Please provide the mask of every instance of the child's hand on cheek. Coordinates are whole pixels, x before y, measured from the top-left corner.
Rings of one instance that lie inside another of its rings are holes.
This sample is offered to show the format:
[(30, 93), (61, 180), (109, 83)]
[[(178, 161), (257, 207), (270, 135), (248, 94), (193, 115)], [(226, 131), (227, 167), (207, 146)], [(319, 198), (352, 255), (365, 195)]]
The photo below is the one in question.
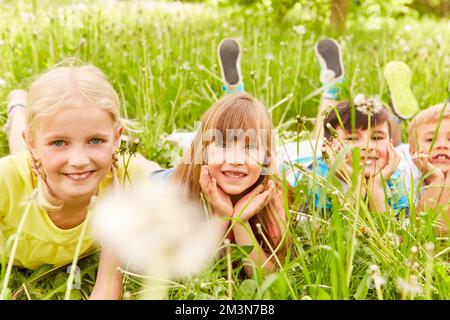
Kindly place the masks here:
[(202, 190), (207, 200), (211, 205), (215, 213), (222, 217), (232, 217), (233, 213), (233, 206), (230, 197), (218, 186), (215, 178), (211, 177), (207, 165), (203, 165), (201, 169), (199, 182)]
[(250, 192), (239, 200), (235, 205), (234, 210), (233, 217), (238, 218), (244, 223), (248, 221), (252, 217), (264, 208), (274, 196), (274, 183), (270, 180), (268, 190), (263, 191), (263, 185), (261, 184), (256, 187)]
[(423, 151), (421, 148), (418, 153), (417, 150), (412, 156), (412, 160), (420, 172), (424, 175), (431, 173), (425, 180), (426, 185), (435, 184), (443, 184), (444, 182), (449, 180), (439, 167), (434, 166), (431, 162), (428, 154)]
[(383, 177), (384, 182), (385, 181), (390, 178), (397, 168), (400, 162), (400, 155), (399, 153), (391, 142), (387, 148), (387, 157), (388, 157), (386, 165), (384, 166), (374, 178), (375, 182), (378, 182), (380, 185)]

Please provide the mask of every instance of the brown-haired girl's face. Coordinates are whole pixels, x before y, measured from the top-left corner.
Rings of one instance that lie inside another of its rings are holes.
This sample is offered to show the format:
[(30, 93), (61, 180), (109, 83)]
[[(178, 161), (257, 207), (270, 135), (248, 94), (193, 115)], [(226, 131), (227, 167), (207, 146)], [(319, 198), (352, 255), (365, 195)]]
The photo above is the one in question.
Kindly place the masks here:
[[(377, 173), (383, 168), (385, 167), (388, 162), (388, 149), (390, 146), (390, 138), (388, 121), (381, 124), (371, 127), (370, 130), (365, 130), (357, 129), (353, 132), (347, 132), (339, 126), (336, 130), (340, 139), (345, 143), (354, 145), (360, 149), (361, 153), (361, 161), (359, 165), (363, 168), (365, 177), (368, 177)], [(334, 146), (338, 147), (338, 143), (335, 139), (332, 143)], [(347, 161), (350, 165), (351, 159), (351, 153), (347, 158)]]
[(230, 195), (239, 195), (255, 184), (261, 175), (262, 169), (261, 164), (265, 161), (266, 149), (263, 144), (257, 141), (259, 139), (248, 139), (248, 137), (242, 137), (222, 139), (217, 137), (206, 146), (206, 161), (211, 176), (215, 178), (217, 183), (224, 192)]

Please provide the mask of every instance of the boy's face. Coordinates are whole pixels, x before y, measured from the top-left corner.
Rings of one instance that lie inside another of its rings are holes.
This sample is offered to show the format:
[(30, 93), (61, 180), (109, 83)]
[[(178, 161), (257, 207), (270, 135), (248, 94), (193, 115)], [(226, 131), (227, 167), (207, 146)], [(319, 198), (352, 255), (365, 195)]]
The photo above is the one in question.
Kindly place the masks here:
[(418, 151), (423, 150), (424, 153), (429, 154), (430, 162), (442, 170), (445, 174), (450, 171), (450, 119), (444, 118), (441, 123), (432, 149), (430, 152), (430, 147), (436, 130), (437, 124), (436, 122), (422, 124), (418, 126), (417, 133), (417, 143)]
[[(379, 125), (371, 127), (370, 130), (364, 130), (358, 129), (353, 132), (348, 132), (339, 127), (335, 130), (338, 132), (340, 138), (344, 143), (354, 145), (360, 149), (361, 155), (360, 167), (362, 168), (365, 177), (368, 177), (377, 173), (387, 165), (388, 161), (388, 149), (390, 146), (390, 139), (388, 122), (385, 122)], [(332, 141), (335, 150), (339, 150), (339, 144), (337, 140)], [(347, 163), (351, 166), (351, 152), (346, 159)]]

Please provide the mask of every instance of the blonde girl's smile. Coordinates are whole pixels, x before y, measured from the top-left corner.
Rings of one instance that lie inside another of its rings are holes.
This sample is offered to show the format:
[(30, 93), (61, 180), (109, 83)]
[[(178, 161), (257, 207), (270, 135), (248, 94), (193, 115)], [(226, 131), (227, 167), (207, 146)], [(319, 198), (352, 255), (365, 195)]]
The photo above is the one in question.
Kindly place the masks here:
[(120, 137), (120, 131), (107, 111), (96, 108), (91, 108), (82, 106), (65, 106), (54, 112), (43, 115), (39, 118), (39, 123), (35, 130), (32, 146), (35, 156), (40, 159), (50, 191), (59, 199), (64, 201), (85, 200), (97, 194), (98, 186), (110, 171), (113, 163), (112, 156), (117, 146), (117, 142)]

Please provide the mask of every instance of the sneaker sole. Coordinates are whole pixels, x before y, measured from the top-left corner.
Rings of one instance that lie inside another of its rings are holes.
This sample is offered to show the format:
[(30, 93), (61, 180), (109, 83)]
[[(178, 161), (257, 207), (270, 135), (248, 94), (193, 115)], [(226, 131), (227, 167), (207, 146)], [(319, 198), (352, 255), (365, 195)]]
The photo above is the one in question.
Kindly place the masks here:
[(321, 65), (322, 65), (327, 69), (332, 70), (335, 74), (335, 80), (341, 79), (344, 74), (344, 70), (342, 61), (341, 50), (339, 44), (335, 40), (329, 39), (320, 40), (316, 46), (316, 55), (319, 60)]
[(225, 39), (219, 44), (218, 53), (219, 59), (221, 67), (223, 81), (229, 85), (237, 85), (240, 81), (241, 77), (239, 68), (240, 62), (240, 48), (239, 44), (236, 40), (232, 39)]
[(411, 81), (411, 72), (409, 68), (405, 63), (398, 61), (392, 61), (387, 64), (384, 69), (384, 77), (388, 86), (390, 94), (392, 107), (394, 113), (401, 118), (406, 120), (412, 118), (420, 109), (417, 101), (410, 87)]

